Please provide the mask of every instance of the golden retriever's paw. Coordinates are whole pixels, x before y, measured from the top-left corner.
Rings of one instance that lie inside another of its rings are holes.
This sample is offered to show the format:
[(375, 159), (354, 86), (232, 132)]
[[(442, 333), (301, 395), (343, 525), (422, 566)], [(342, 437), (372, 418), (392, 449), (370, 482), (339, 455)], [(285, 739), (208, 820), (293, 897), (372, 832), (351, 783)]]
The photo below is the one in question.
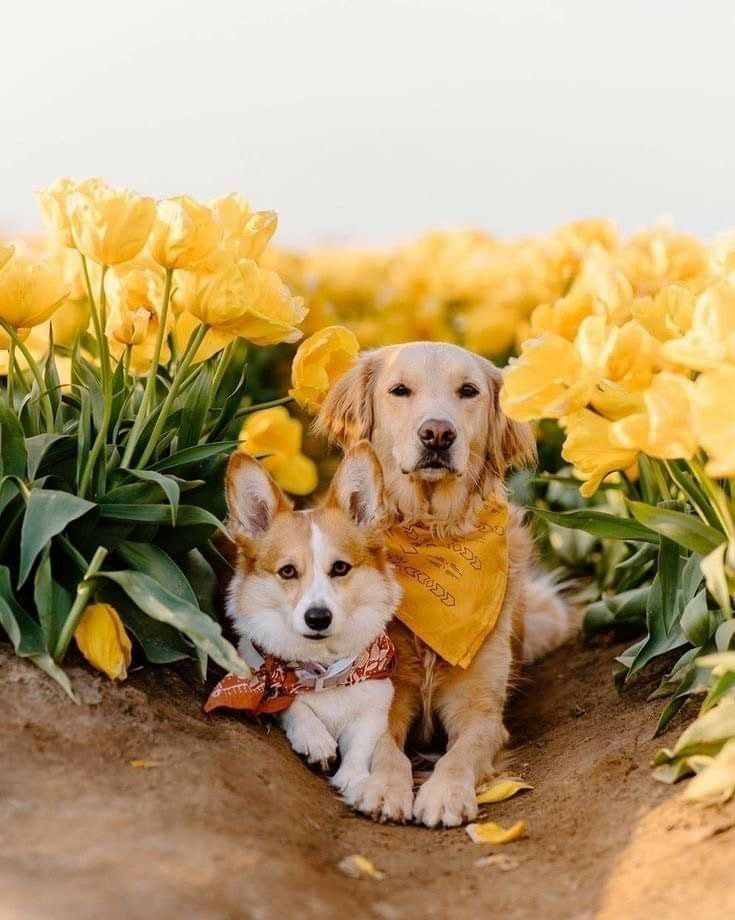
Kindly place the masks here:
[(320, 730), (313, 724), (303, 725), (296, 723), (288, 727), (287, 736), (294, 751), (305, 757), (310, 764), (319, 764), (323, 770), (327, 770), (337, 757), (337, 742), (323, 725)]
[(456, 778), (447, 778), (434, 774), (418, 791), (414, 805), (413, 814), (415, 821), (430, 827), (455, 827), (475, 818), (478, 810), (475, 787), (473, 782)]
[(356, 809), (378, 821), (404, 823), (411, 820), (413, 809), (413, 782), (410, 764), (407, 760), (408, 770), (393, 770), (389, 772), (378, 772), (369, 776), (358, 800), (353, 803)]

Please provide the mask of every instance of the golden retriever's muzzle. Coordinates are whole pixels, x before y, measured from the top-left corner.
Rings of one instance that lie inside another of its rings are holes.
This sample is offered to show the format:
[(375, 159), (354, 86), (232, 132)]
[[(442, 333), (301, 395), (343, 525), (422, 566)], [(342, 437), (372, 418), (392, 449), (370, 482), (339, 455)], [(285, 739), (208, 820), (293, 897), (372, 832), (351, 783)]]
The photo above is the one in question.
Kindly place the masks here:
[(452, 447), (457, 437), (457, 432), (453, 423), (449, 420), (437, 419), (427, 419), (422, 423), (417, 433), (419, 441), (422, 447), (422, 451), (413, 472), (429, 470), (440, 471), (456, 472), (452, 459)]

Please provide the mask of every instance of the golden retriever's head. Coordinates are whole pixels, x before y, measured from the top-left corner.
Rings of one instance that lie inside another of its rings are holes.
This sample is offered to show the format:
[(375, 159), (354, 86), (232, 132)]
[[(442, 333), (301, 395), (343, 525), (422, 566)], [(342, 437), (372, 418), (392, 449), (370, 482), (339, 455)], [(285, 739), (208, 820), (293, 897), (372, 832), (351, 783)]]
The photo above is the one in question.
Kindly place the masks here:
[[(498, 405), (502, 374), (492, 363), (459, 347), (447, 344), (421, 342), (383, 348), (363, 355), (355, 366), (333, 386), (316, 421), (319, 430), (346, 447), (363, 438), (373, 442), (384, 470), (389, 491), (405, 495), (407, 483), (424, 493), (432, 488), (448, 497), (453, 493), (458, 498), (481, 490), (486, 481), (502, 479), (508, 467), (530, 464), (535, 460), (535, 442), (529, 426), (508, 420)], [(459, 508), (461, 500), (452, 504)]]

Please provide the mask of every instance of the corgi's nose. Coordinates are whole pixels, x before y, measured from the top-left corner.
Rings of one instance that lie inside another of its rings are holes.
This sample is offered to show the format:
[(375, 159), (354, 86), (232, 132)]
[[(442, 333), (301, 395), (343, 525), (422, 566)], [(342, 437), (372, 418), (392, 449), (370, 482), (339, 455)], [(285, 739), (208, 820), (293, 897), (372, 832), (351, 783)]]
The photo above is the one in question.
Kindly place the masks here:
[(308, 608), (304, 615), (304, 620), (307, 627), (315, 631), (322, 631), (328, 628), (332, 621), (332, 614), (330, 610), (323, 606), (313, 606)]
[(453, 424), (447, 420), (432, 419), (428, 419), (421, 426), (418, 432), (419, 439), (427, 448), (438, 451), (447, 451), (455, 441), (457, 436), (456, 430)]

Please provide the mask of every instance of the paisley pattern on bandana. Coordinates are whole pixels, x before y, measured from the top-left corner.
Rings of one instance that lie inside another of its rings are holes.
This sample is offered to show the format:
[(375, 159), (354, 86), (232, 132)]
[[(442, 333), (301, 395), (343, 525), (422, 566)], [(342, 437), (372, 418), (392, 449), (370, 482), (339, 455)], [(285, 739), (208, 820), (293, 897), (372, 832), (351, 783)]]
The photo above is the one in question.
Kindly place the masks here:
[(466, 668), (497, 622), (505, 597), (508, 573), (507, 525), (509, 509), (505, 501), (492, 500), (481, 511), (474, 532), (460, 539), (439, 539), (429, 531), (414, 526), (393, 528), (388, 535), (388, 556), (394, 566), (403, 591), (403, 598), (397, 617), (428, 646), (450, 664)]
[(249, 711), (256, 715), (263, 713), (275, 713), (288, 708), (299, 694), (352, 685), (365, 680), (388, 678), (395, 670), (395, 648), (388, 635), (382, 634), (343, 671), (330, 677), (326, 668), (313, 662), (298, 663), (288, 662), (271, 655), (265, 655), (263, 663), (250, 679), (228, 674), (215, 686), (204, 706), (204, 711), (209, 712), (218, 708), (229, 708)]

